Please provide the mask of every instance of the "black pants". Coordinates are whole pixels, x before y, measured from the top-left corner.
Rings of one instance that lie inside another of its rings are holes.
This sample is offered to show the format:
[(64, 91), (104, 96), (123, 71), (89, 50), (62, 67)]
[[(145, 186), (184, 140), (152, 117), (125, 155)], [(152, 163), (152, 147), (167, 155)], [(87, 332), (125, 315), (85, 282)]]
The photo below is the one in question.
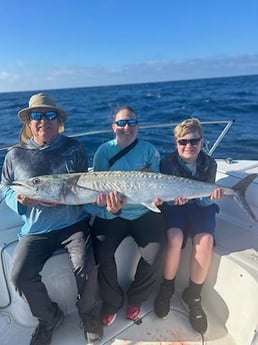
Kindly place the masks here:
[(23, 236), (18, 243), (14, 254), (13, 267), (11, 274), (11, 279), (19, 293), (25, 297), (30, 307), (32, 314), (43, 322), (50, 323), (54, 319), (57, 307), (56, 303), (52, 302), (48, 294), (46, 287), (42, 282), (40, 273), (45, 263), (58, 248), (64, 248), (68, 253), (71, 260), (78, 290), (77, 308), (82, 319), (93, 311), (96, 302), (97, 280), (97, 271), (93, 254), (92, 241), (88, 225), (88, 221), (84, 220), (69, 227), (47, 233), (28, 235)]
[(128, 304), (135, 305), (139, 305), (149, 297), (160, 273), (164, 256), (164, 251), (165, 235), (162, 215), (154, 212), (148, 212), (139, 218), (134, 220), (129, 220), (117, 217), (111, 220), (96, 218), (93, 225), (93, 240), (96, 258), (99, 265), (98, 276), (100, 290), (103, 301), (103, 311), (114, 313), (122, 306), (124, 293), (118, 283), (117, 270), (114, 254), (117, 248), (124, 238), (130, 236), (134, 239), (140, 250), (141, 257), (138, 263), (134, 279), (127, 292)]

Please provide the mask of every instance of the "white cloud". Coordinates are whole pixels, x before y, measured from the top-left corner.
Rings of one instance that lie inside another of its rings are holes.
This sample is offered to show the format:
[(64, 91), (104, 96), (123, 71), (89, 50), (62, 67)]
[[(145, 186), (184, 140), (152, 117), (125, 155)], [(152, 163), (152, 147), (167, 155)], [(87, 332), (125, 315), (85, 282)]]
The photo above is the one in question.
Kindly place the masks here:
[(164, 60), (149, 60), (143, 63), (108, 67), (104, 66), (97, 66), (93, 67), (83, 66), (70, 66), (59, 68), (54, 68), (42, 71), (41, 69), (26, 68), (27, 73), (22, 67), (25, 63), (21, 62), (21, 68), (17, 74), (12, 73), (5, 71), (0, 72), (0, 91), (9, 91), (32, 90), (91, 86), (122, 84), (147, 82), (193, 79), (215, 77), (232, 76), (254, 74), (258, 74), (258, 54), (256, 55), (222, 56), (217, 56), (180, 61)]
[(5, 71), (1, 72), (0, 73), (0, 80), (7, 80), (13, 77), (12, 74), (11, 74), (7, 72), (3, 72)]

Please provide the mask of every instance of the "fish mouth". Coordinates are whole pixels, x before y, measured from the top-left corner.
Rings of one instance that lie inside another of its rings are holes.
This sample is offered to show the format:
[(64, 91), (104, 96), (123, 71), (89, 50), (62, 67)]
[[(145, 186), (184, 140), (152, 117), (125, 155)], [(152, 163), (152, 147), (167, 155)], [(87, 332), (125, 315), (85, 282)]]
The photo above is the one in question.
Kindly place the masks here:
[(15, 181), (11, 183), (10, 186), (10, 187), (14, 187), (15, 190), (15, 186), (19, 191), (19, 187), (20, 189), (21, 187), (23, 192), (29, 191), (28, 192), (32, 190), (31, 187), (30, 187), (27, 185), (20, 182), (17, 182)]
[(29, 188), (27, 186), (19, 182), (15, 182), (15, 181), (11, 183), (10, 186), (15, 186)]
[(15, 181), (11, 183), (10, 186), (16, 193), (18, 195), (22, 195), (32, 199), (38, 200), (38, 192), (37, 188), (31, 188), (31, 186), (29, 186), (20, 182), (15, 182)]

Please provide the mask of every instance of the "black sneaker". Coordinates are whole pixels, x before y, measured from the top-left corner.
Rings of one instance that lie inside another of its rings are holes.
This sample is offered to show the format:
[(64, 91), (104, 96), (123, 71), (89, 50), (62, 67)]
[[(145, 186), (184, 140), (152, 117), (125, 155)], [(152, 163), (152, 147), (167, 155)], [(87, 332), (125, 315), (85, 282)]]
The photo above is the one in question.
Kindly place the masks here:
[(103, 326), (99, 319), (92, 315), (87, 315), (82, 322), (83, 325), (85, 338), (89, 345), (90, 344), (94, 344), (98, 342), (102, 339), (103, 335)]
[(161, 284), (159, 293), (158, 294), (154, 302), (154, 309), (155, 313), (159, 318), (163, 318), (163, 319), (167, 317), (170, 311), (170, 303), (172, 296), (174, 292), (170, 287), (163, 284)]
[(51, 344), (52, 335), (55, 329), (59, 327), (63, 322), (64, 318), (64, 315), (62, 311), (58, 308), (56, 317), (53, 322), (49, 325), (48, 325), (44, 322), (39, 322), (32, 336), (31, 340), (30, 345), (47, 345)]
[(205, 333), (207, 329), (207, 317), (201, 305), (201, 296), (197, 299), (190, 299), (187, 295), (187, 289), (185, 289), (181, 295), (183, 303), (185, 306), (189, 311), (189, 320), (193, 329), (197, 332), (201, 334)]

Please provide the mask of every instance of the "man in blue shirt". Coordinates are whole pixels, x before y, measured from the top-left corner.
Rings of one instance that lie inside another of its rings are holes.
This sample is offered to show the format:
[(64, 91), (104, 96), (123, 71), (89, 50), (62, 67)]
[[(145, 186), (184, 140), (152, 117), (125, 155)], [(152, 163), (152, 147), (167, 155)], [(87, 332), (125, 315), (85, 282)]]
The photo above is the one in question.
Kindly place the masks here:
[(77, 141), (62, 134), (67, 114), (63, 109), (56, 107), (54, 100), (47, 94), (40, 93), (32, 96), (29, 101), (29, 107), (21, 110), (18, 115), (23, 124), (19, 144), (10, 148), (6, 155), (2, 173), (2, 184), (6, 185), (5, 190), (5, 200), (8, 206), (21, 216), (24, 223), (18, 235), (19, 239), (14, 255), (11, 279), (20, 295), (25, 297), (33, 314), (39, 321), (31, 340), (30, 345), (50, 345), (54, 329), (62, 323), (64, 315), (59, 306), (50, 299), (46, 287), (41, 279), (40, 273), (45, 263), (57, 248), (65, 248), (71, 260), (78, 290), (77, 306), (84, 328), (86, 340), (92, 343), (102, 338), (102, 326), (95, 314), (96, 268), (92, 252), (91, 238), (88, 223), (89, 216), (82, 206), (61, 205), (41, 203), (21, 195), (17, 195), (8, 185), (15, 180), (20, 180), (41, 175), (48, 175), (64, 173), (84, 172), (88, 171), (88, 164), (87, 155), (82, 145)]

